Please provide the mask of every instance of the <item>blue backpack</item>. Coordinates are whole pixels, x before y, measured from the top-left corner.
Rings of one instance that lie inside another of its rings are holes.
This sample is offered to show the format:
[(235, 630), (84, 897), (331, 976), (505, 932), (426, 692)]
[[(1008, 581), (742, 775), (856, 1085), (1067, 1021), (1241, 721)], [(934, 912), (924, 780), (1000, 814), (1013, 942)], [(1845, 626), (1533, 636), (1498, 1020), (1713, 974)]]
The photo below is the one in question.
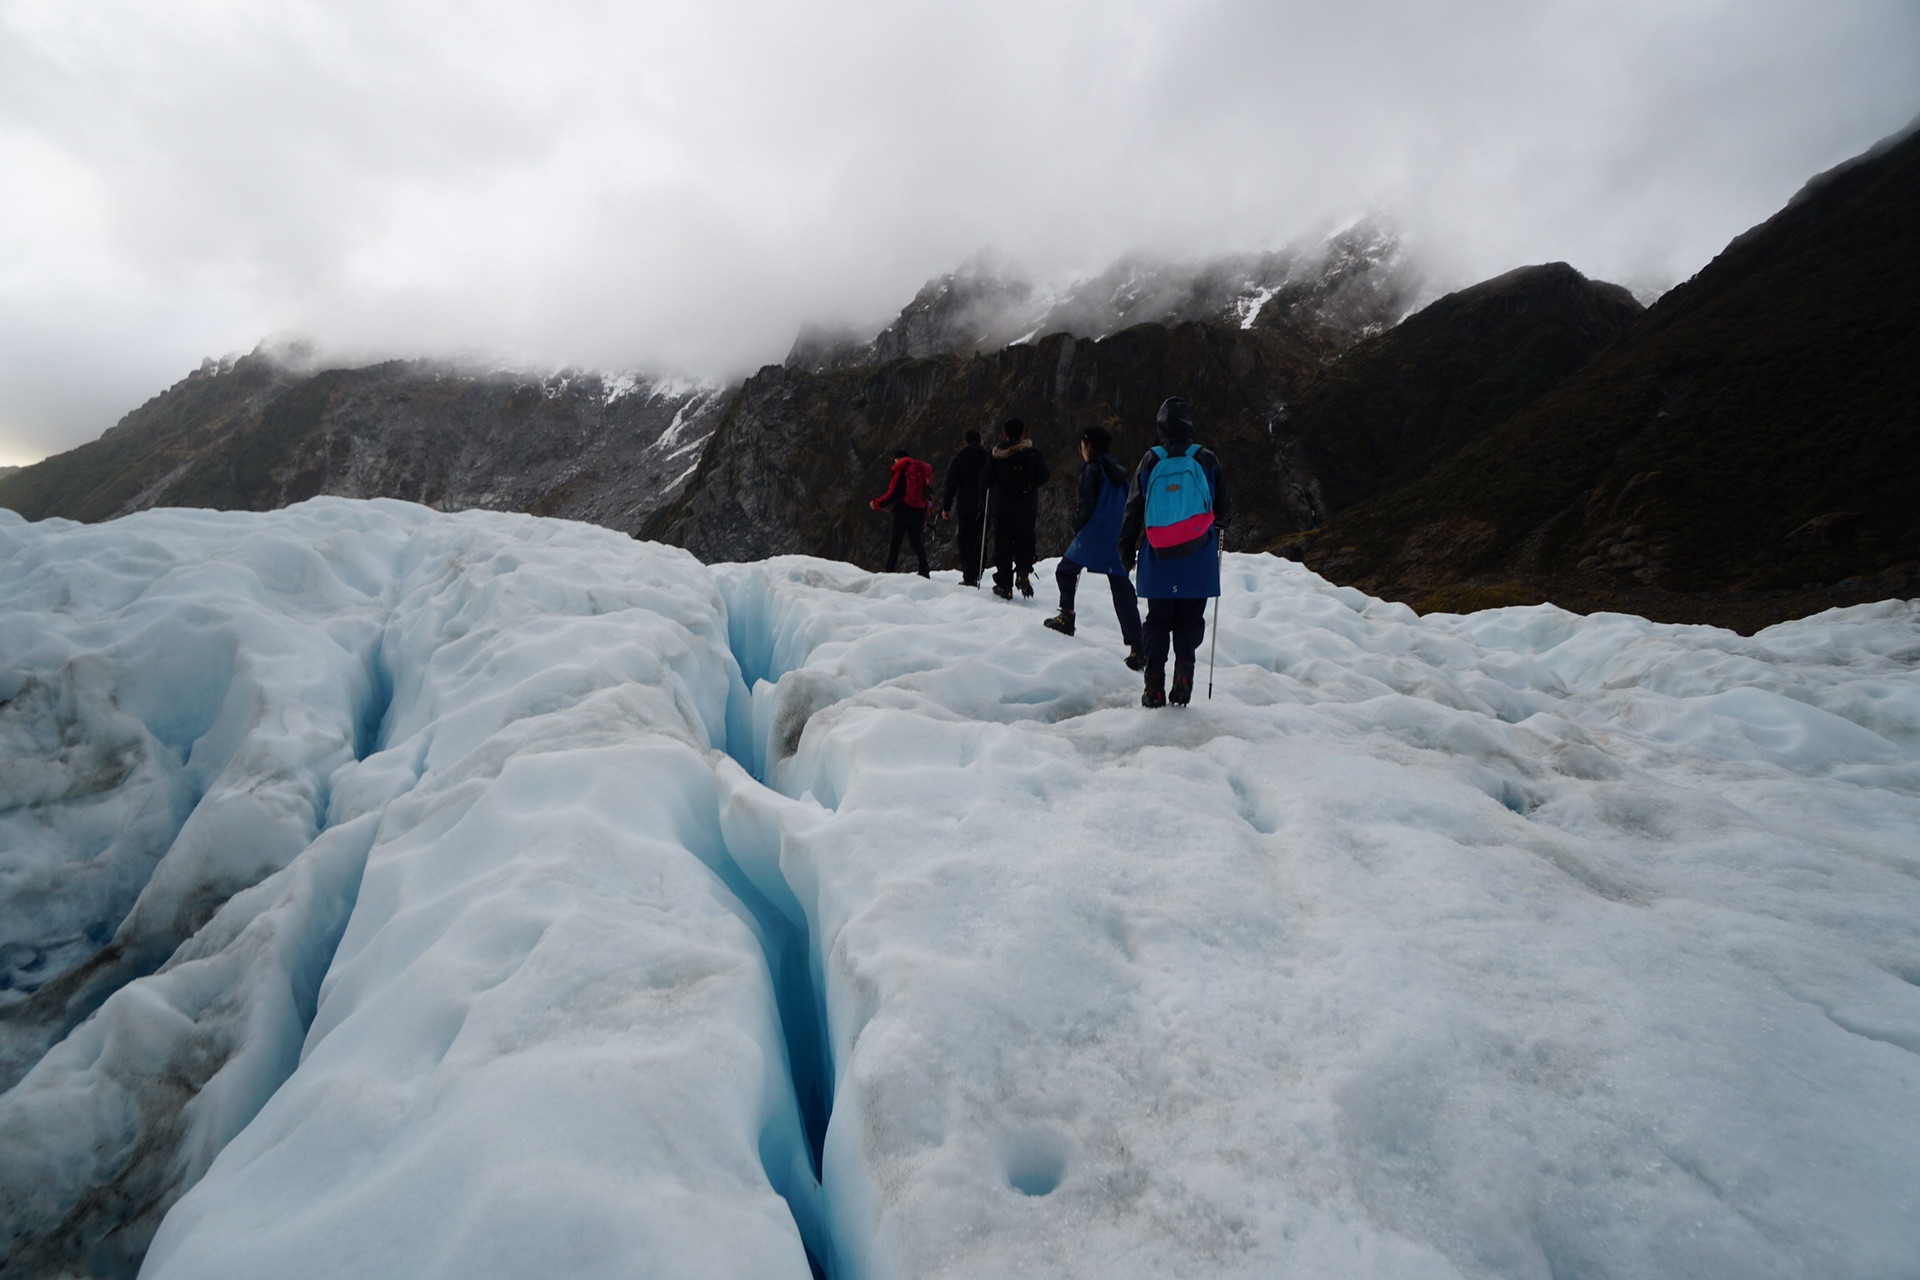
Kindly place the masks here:
[(1161, 445), (1151, 449), (1158, 459), (1146, 482), (1144, 521), (1146, 540), (1156, 555), (1169, 559), (1192, 554), (1205, 544), (1213, 527), (1213, 494), (1204, 470), (1198, 460), (1199, 446), (1195, 443), (1178, 455), (1172, 455)]

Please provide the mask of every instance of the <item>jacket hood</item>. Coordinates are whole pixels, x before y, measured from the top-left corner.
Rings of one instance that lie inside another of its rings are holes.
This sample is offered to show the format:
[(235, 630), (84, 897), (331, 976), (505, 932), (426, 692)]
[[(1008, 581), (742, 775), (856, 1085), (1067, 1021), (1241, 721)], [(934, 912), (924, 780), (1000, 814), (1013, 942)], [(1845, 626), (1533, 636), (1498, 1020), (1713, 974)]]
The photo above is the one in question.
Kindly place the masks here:
[(996, 458), (1007, 458), (1022, 450), (1032, 448), (1032, 441), (1023, 437), (1021, 440), (1009, 443), (1003, 442), (992, 450), (992, 455)]
[(1092, 459), (1090, 465), (1099, 467), (1108, 479), (1123, 486), (1129, 482), (1128, 474), (1124, 466), (1110, 454), (1103, 454)]
[(1178, 445), (1183, 447), (1193, 441), (1194, 427), (1190, 403), (1184, 396), (1173, 396), (1165, 400), (1159, 408), (1156, 419), (1156, 433), (1159, 444), (1170, 446)]

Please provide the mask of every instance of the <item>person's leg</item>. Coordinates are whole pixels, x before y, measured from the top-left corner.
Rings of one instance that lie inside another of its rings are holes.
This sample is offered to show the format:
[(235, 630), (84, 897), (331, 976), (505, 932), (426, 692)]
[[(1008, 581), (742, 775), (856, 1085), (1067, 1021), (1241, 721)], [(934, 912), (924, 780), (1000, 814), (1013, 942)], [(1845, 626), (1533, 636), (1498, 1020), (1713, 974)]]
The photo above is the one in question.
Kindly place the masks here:
[(1014, 545), (1018, 521), (1016, 517), (1004, 514), (995, 516), (993, 534), (995, 571), (994, 578), (995, 591), (1010, 595), (1013, 585), (1014, 561)]
[(1147, 614), (1143, 626), (1143, 642), (1145, 653), (1145, 676), (1142, 703), (1149, 707), (1165, 706), (1166, 699), (1165, 667), (1176, 601), (1171, 599), (1149, 598)]
[(1142, 631), (1142, 641), (1147, 661), (1146, 670), (1150, 679), (1157, 677), (1163, 678), (1172, 630), (1177, 600), (1150, 597)]
[(1142, 641), (1142, 627), (1136, 595), (1129, 577), (1124, 573), (1108, 575), (1113, 604), (1124, 642), (1132, 649), (1139, 649)]
[(1082, 566), (1070, 559), (1063, 556), (1056, 570), (1056, 582), (1059, 592), (1059, 611), (1064, 616), (1072, 615), (1074, 611), (1078, 580), (1082, 572)]
[(896, 571), (902, 540), (907, 528), (903, 516), (903, 508), (894, 508), (889, 552), (885, 568), (886, 572), (891, 573)]
[(1177, 666), (1183, 664), (1191, 668), (1194, 663), (1197, 650), (1204, 638), (1209, 599), (1184, 599), (1174, 602), (1176, 610), (1172, 626), (1172, 645)]
[(957, 549), (964, 585), (977, 585), (981, 575), (984, 523), (984, 516), (976, 511), (971, 513), (963, 511), (957, 514)]
[(917, 560), (919, 576), (930, 577), (930, 569), (924, 542), (925, 510), (908, 508), (909, 516), (906, 525), (906, 536)]
[(1186, 705), (1190, 701), (1195, 671), (1197, 650), (1205, 632), (1206, 612), (1209, 602), (1207, 598), (1178, 600), (1172, 623), (1172, 644), (1175, 661), (1174, 677), (1169, 699), (1177, 705)]
[(1056, 616), (1044, 620), (1043, 625), (1050, 629), (1070, 636), (1075, 633), (1074, 604), (1078, 580), (1082, 570), (1082, 566), (1063, 555), (1056, 571), (1056, 581), (1060, 596), (1060, 609)]

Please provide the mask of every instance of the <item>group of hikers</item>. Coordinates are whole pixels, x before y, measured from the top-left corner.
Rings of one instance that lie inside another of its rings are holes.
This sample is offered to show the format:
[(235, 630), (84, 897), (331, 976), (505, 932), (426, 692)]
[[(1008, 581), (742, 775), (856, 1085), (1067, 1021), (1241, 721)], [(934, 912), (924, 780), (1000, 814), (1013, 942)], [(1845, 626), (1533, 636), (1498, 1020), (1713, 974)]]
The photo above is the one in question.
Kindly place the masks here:
[[(1233, 512), (1217, 456), (1196, 444), (1190, 403), (1179, 395), (1162, 402), (1156, 418), (1157, 444), (1145, 453), (1131, 476), (1111, 454), (1112, 434), (1101, 426), (1088, 427), (1079, 438), (1081, 460), (1070, 541), (1056, 572), (1060, 609), (1042, 625), (1073, 636), (1077, 588), (1083, 571), (1107, 576), (1130, 670), (1144, 671), (1143, 706), (1187, 705), (1191, 701), (1198, 649), (1204, 637), (1207, 601), (1220, 595), (1220, 538)], [(973, 429), (949, 464), (937, 517), (954, 523), (963, 584), (978, 588), (985, 565), (987, 533), (993, 533), (993, 592), (1002, 599), (1031, 596), (1039, 490), (1051, 479), (1048, 465), (1016, 417), (1004, 423), (991, 450)], [(888, 490), (870, 505), (894, 514), (887, 572), (896, 571), (903, 540), (912, 548), (920, 576), (930, 576), (923, 532), (932, 506), (932, 464), (895, 449)], [(1174, 663), (1170, 687), (1165, 674), (1170, 647)], [(1137, 600), (1148, 602), (1143, 622)]]

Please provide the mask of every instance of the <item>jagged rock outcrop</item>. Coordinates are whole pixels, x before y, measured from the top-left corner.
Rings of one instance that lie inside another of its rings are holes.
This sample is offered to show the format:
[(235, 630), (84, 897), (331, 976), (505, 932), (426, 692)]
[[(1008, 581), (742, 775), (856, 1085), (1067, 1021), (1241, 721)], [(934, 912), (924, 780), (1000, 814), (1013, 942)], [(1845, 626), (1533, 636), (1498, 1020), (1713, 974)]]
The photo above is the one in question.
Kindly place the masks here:
[(691, 475), (726, 390), (568, 372), (540, 377), (501, 372), (477, 373), (427, 361), (397, 361), (361, 368), (306, 371), (262, 350), (235, 362), (210, 363), (132, 413), (97, 440), (0, 480), (0, 504), (33, 519), (54, 515), (94, 521), (160, 505), (267, 510), (318, 495), (403, 498), (443, 509), (475, 507), (564, 516), (633, 531)]
[(1660, 299), (1628, 334), (1582, 369), (1411, 482), (1352, 507), (1283, 548), (1332, 578), (1435, 608), (1548, 599), (1574, 607), (1624, 608), (1658, 618), (1711, 618), (1749, 627), (1829, 606), (1920, 590), (1920, 330), (1912, 321), (1920, 277), (1920, 133), (1911, 130), (1815, 181), (1780, 213), (1737, 239), (1696, 276)]

